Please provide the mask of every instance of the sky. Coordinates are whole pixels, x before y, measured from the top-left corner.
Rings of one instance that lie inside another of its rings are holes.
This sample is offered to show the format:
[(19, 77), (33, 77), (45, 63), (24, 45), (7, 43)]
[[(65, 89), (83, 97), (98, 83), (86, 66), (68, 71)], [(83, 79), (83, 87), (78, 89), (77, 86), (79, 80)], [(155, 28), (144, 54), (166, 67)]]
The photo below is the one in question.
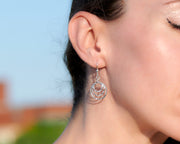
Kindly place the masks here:
[(70, 77), (62, 59), (62, 56), (66, 46), (67, 40), (68, 15), (70, 10), (71, 0), (8, 0), (4, 1), (0, 0), (0, 82), (4, 82), (7, 86), (7, 97), (6, 101), (10, 107), (14, 108), (30, 106), (41, 106), (50, 103), (59, 104), (61, 103), (66, 104), (72, 102), (72, 92), (70, 84)]

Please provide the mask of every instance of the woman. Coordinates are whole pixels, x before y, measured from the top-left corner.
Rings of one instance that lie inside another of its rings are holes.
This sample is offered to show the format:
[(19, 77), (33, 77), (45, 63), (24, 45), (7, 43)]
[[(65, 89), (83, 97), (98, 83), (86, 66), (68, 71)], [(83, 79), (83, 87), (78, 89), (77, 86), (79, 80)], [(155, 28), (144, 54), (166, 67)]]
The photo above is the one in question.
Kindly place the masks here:
[(54, 144), (148, 144), (179, 143), (180, 139), (180, 39), (180, 0), (83, 0), (73, 0), (69, 25), (69, 36), (70, 40), (65, 55), (66, 63), (72, 77), (74, 92), (74, 103), (71, 118), (65, 130), (61, 136)]

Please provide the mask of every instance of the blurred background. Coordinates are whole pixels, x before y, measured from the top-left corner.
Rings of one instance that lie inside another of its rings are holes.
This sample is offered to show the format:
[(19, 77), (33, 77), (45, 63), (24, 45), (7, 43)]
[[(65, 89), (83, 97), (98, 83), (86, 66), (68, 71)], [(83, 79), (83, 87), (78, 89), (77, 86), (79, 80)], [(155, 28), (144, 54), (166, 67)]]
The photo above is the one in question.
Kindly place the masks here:
[(0, 144), (52, 144), (60, 135), (67, 124), (72, 106), (72, 93), (69, 73), (68, 72), (63, 62), (63, 55), (66, 45), (68, 36), (67, 31), (68, 21), (68, 17), (70, 10), (71, 0), (24, 0), (8, 0), (4, 1), (0, 0)]

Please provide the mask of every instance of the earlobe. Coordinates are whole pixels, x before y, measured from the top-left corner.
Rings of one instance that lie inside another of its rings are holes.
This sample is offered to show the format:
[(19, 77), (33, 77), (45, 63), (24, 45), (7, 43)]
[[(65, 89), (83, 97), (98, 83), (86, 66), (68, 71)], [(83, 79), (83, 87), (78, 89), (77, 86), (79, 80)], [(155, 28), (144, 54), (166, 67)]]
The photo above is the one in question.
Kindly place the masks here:
[(70, 20), (68, 30), (69, 38), (73, 46), (73, 47), (81, 59), (85, 62), (92, 67), (96, 67), (97, 62), (102, 67), (104, 67), (104, 64), (102, 60), (102, 55), (101, 48), (98, 46), (97, 45), (98, 37), (96, 33), (100, 33), (96, 31), (98, 31), (98, 25), (100, 25), (100, 21), (99, 23), (98, 20), (94, 20), (98, 18), (97, 17), (87, 12), (78, 12), (78, 13), (74, 15), (72, 19)]

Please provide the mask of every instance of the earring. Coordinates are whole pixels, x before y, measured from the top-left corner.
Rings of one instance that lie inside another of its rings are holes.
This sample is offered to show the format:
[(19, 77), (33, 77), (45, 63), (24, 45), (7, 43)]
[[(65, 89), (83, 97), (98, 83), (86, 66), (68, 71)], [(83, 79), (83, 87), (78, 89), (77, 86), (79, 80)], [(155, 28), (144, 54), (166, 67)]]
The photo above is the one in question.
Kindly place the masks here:
[(107, 89), (104, 83), (100, 82), (100, 79), (98, 66), (97, 64), (96, 73), (96, 80), (92, 85), (90, 89), (90, 93), (92, 98), (96, 100), (100, 100), (104, 99), (107, 94)]

